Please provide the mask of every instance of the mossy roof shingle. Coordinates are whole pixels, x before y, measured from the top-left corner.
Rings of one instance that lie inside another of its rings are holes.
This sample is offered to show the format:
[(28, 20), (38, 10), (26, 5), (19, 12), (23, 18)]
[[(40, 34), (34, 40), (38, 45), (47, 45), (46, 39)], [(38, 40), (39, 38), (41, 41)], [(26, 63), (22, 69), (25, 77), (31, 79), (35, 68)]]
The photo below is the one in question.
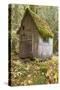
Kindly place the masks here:
[(25, 14), (29, 14), (28, 13), (32, 16), (33, 21), (34, 21), (38, 31), (42, 38), (43, 37), (44, 38), (49, 37), (53, 37), (54, 36), (53, 33), (50, 28), (48, 24), (44, 19), (40, 17), (31, 10), (28, 8), (26, 8)]

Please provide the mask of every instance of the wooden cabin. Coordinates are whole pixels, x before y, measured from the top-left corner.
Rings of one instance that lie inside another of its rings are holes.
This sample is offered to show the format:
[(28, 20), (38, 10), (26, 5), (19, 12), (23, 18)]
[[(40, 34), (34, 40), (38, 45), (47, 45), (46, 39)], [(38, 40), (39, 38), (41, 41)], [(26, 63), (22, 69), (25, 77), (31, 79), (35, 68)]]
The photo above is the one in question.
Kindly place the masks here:
[(19, 44), (20, 42), (19, 49), (19, 57), (21, 58), (25, 58), (23, 59), (28, 58), (34, 58), (35, 57), (40, 58), (44, 58), (51, 57), (51, 56), (53, 53), (53, 34), (48, 24), (44, 19), (40, 17), (31, 10), (30, 10), (28, 7), (25, 11), (23, 18), (21, 22), (21, 25), (18, 31), (17, 32), (19, 35)]

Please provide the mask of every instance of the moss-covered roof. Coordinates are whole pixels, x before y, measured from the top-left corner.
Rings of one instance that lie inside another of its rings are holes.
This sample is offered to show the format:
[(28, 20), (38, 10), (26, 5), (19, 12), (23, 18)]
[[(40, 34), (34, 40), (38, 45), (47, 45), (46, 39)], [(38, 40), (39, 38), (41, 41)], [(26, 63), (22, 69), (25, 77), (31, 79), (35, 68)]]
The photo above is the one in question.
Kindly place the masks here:
[(30, 14), (32, 17), (32, 18), (36, 25), (38, 31), (40, 35), (44, 38), (49, 37), (53, 37), (54, 36), (53, 33), (50, 28), (48, 24), (44, 19), (40, 17), (31, 10), (28, 8), (26, 8), (25, 14), (30, 13)]

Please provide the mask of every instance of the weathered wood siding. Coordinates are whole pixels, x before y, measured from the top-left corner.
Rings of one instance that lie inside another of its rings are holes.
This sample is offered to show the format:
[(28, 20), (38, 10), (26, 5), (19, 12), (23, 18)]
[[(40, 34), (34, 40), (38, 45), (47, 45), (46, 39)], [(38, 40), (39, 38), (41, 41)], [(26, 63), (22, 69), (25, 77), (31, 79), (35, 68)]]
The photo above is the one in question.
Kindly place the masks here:
[(38, 56), (42, 58), (50, 57), (53, 53), (53, 39), (49, 38), (48, 42), (44, 42), (43, 39), (39, 38), (38, 51)]
[[(30, 57), (28, 58), (37, 56), (38, 51), (37, 53), (37, 48), (38, 44), (37, 46), (38, 42), (37, 44), (38, 38), (37, 32), (38, 33), (36, 29), (35, 25), (30, 15), (28, 13), (23, 19), (22, 21), (20, 33), (20, 58), (26, 58)], [(23, 29), (24, 29), (24, 30), (23, 31)]]
[(49, 38), (49, 42), (44, 42), (42, 38), (40, 36), (36, 27), (35, 23), (33, 21), (32, 17), (28, 14), (26, 14), (23, 19), (21, 24), (20, 33), (20, 53), (19, 54), (20, 58), (26, 58), (39, 57), (43, 58), (48, 57), (50, 57), (52, 55), (53, 51), (53, 39)]

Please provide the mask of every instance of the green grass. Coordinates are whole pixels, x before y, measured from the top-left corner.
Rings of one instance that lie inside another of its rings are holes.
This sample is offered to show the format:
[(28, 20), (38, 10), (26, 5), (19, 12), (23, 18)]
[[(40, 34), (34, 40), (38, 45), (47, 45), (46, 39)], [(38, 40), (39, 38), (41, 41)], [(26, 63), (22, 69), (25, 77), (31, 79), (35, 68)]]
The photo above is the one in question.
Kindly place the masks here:
[[(23, 60), (18, 60), (20, 59), (16, 57), (18, 56), (13, 57), (12, 55), (11, 66), (11, 83), (12, 81), (11, 85), (13, 86), (20, 85), (31, 85), (36, 84), (34, 85), (39, 84), (51, 84), (58, 83), (58, 60), (57, 56), (54, 56), (50, 59), (46, 61), (42, 62), (39, 62), (41, 61), (37, 58), (33, 61), (28, 60), (30, 61), (25, 63), (23, 62), (21, 61)], [(15, 61), (14, 59), (15, 57)]]

